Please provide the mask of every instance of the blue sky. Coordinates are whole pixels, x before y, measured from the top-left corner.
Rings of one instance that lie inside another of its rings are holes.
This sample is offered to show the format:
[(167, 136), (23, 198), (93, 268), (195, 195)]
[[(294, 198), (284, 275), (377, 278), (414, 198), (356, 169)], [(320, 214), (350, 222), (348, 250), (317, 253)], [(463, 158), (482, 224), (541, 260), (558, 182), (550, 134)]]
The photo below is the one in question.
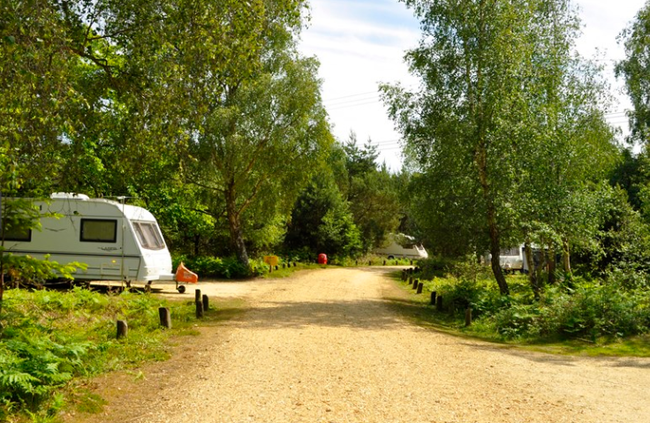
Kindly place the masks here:
[[(301, 50), (305, 55), (317, 56), (321, 63), (320, 76), (323, 80), (323, 99), (333, 125), (335, 136), (341, 140), (347, 139), (351, 130), (355, 132), (359, 141), (363, 143), (369, 138), (379, 147), (381, 161), (386, 162), (391, 169), (398, 171), (401, 165), (400, 137), (387, 117), (385, 108), (379, 99), (377, 88), (380, 82), (399, 82), (407, 86), (415, 86), (417, 82), (409, 73), (402, 59), (405, 51), (416, 46), (420, 37), (419, 23), (405, 6), (396, 0), (310, 0), (311, 10), (311, 22), (309, 28), (302, 32)], [(612, 93), (620, 100), (618, 105), (613, 106), (608, 118), (612, 124), (621, 126), (626, 131), (626, 119), (622, 112), (629, 107), (629, 103), (621, 91), (622, 84), (613, 77), (613, 62), (624, 57), (623, 48), (616, 43), (616, 38), (644, 4), (646, 0), (577, 0), (583, 27), (583, 34), (577, 42), (577, 48), (583, 56), (592, 57), (598, 52), (612, 86)]]

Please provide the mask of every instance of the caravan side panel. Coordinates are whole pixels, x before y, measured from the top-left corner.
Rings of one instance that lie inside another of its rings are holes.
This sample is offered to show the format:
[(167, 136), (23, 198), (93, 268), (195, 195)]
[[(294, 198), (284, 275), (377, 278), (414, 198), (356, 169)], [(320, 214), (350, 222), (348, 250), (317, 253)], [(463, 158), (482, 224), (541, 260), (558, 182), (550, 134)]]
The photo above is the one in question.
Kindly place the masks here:
[(152, 280), (167, 279), (171, 278), (171, 258), (166, 247), (153, 253), (143, 249), (136, 238), (131, 222), (125, 215), (133, 215), (157, 225), (151, 213), (138, 207), (123, 205), (108, 200), (56, 199), (49, 204), (37, 203), (43, 213), (56, 213), (59, 217), (41, 217), (42, 230), (32, 230), (28, 239), (20, 241), (6, 241), (5, 246), (10, 253), (32, 256), (41, 259), (49, 255), (49, 259), (64, 264), (75, 262), (87, 264), (87, 270), (79, 269), (75, 275), (75, 279), (88, 280), (125, 280), (146, 282)]

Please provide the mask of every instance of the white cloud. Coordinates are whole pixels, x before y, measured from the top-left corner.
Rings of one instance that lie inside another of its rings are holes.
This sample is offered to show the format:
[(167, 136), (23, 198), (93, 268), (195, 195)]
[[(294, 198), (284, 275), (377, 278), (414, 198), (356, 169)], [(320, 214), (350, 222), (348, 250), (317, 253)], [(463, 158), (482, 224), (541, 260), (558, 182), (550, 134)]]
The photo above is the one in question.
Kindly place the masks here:
[(405, 51), (417, 45), (419, 34), (417, 21), (412, 17), (403, 4), (387, 0), (370, 2), (330, 0), (312, 0), (312, 19), (310, 28), (303, 32), (301, 46), (304, 54), (317, 56), (321, 62), (320, 75), (323, 80), (323, 98), (333, 124), (335, 137), (345, 141), (351, 131), (355, 131), (360, 142), (364, 142), (369, 138), (379, 143), (381, 154), (380, 159), (397, 171), (401, 167), (400, 152), (396, 141), (399, 137), (387, 115), (385, 108), (379, 99), (378, 84), (382, 82), (413, 81), (403, 60)]

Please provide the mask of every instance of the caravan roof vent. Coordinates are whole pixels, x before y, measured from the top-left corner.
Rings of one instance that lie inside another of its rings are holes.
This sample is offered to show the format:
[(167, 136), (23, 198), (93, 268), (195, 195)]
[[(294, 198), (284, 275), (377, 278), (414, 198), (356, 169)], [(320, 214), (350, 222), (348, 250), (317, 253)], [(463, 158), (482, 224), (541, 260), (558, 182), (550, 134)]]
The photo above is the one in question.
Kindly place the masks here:
[(62, 192), (58, 192), (56, 193), (52, 193), (50, 197), (52, 199), (74, 199), (85, 200), (89, 200), (88, 196), (84, 194), (70, 193)]

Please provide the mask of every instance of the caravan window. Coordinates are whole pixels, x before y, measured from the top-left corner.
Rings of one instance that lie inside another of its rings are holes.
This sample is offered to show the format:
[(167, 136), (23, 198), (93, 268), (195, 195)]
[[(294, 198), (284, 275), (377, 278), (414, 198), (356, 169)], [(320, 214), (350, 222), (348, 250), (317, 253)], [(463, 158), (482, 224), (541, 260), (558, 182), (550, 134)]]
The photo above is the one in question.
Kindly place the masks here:
[(153, 250), (160, 250), (166, 247), (161, 234), (156, 223), (152, 222), (133, 222), (133, 226), (138, 239), (143, 248)]
[(507, 249), (502, 249), (500, 253), (501, 256), (519, 256), (520, 254), (519, 247), (515, 247)]
[(31, 242), (31, 237), (32, 231), (28, 228), (8, 228), (4, 233), (0, 229), (0, 235), (4, 240), (9, 241), (16, 241)]
[(81, 233), (80, 240), (83, 242), (106, 242), (115, 243), (117, 234), (117, 220), (91, 219), (81, 219)]

